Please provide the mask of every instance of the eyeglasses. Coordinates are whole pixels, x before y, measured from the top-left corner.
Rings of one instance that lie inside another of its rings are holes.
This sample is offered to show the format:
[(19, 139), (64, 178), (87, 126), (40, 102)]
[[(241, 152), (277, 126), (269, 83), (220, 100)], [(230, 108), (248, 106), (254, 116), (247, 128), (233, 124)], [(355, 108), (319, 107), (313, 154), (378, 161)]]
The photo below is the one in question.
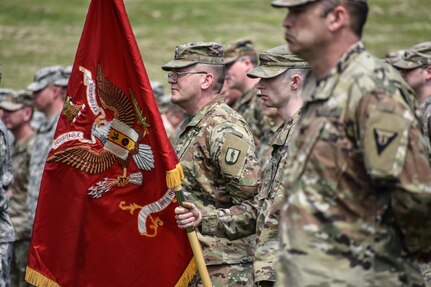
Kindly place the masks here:
[(208, 74), (207, 72), (203, 71), (197, 71), (195, 72), (168, 72), (166, 76), (168, 80), (178, 81), (179, 76), (185, 75), (198, 74)]

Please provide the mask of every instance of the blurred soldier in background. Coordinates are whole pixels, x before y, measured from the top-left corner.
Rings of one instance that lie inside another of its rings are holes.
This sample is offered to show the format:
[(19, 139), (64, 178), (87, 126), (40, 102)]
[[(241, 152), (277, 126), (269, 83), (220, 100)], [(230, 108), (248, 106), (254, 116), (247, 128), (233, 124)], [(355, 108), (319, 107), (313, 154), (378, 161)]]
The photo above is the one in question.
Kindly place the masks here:
[(45, 115), (45, 121), (37, 131), (33, 147), (30, 163), (30, 171), (28, 195), (30, 214), (30, 222), (33, 224), (42, 176), (47, 156), (52, 147), (53, 139), (59, 116), (62, 110), (66, 94), (68, 75), (62, 66), (51, 66), (40, 69), (36, 72), (34, 78), (34, 82), (27, 87), (27, 90), (31, 91), (35, 107)]
[(431, 137), (431, 42), (423, 42), (425, 43), (420, 43), (408, 49), (404, 50), (400, 57), (396, 60), (392, 62), (392, 65), (399, 70), (401, 74), (406, 81), (414, 90), (416, 94), (416, 98), (420, 106), (419, 111), (422, 123), (422, 130), (426, 138), (429, 149), (431, 151), (430, 141)]
[(367, 0), (274, 0), (271, 5), (290, 9), (282, 24), (286, 28), (285, 37), (291, 50), (309, 62), (313, 76), (306, 82), (303, 93), (304, 103), (293, 141), (290, 147), (284, 182), (286, 201), (281, 212), (280, 224), (281, 252), (281, 268), (277, 275), (277, 286), (423, 286), (423, 279), (414, 261), (415, 257), (425, 258), (431, 250), (431, 170), (429, 166), (425, 147), (421, 140), (420, 126), (414, 114), (414, 95), (397, 72), (387, 64), (369, 54), (361, 41), (362, 31), (367, 18), (369, 8)]
[(180, 126), (185, 116), (185, 111), (179, 106), (171, 102), (171, 95), (166, 95), (160, 98), (159, 107), (160, 112), (163, 123), (167, 134), (172, 144), (175, 146), (177, 133)]
[[(161, 67), (168, 72), (168, 80), (171, 85), (172, 102), (182, 107), (188, 115), (180, 128), (176, 151), (184, 171), (185, 178), (182, 183), (185, 199), (184, 205), (188, 207), (196, 205), (209, 220), (200, 226), (197, 231), (213, 286), (252, 286), (252, 265), (255, 239), (252, 235), (242, 239), (230, 241), (226, 236), (214, 237), (210, 230), (218, 229), (217, 208), (224, 207), (232, 209), (235, 214), (242, 213), (241, 207), (237, 205), (244, 200), (252, 199), (256, 193), (258, 184), (258, 168), (251, 131), (248, 125), (240, 115), (224, 103), (223, 99), (219, 94), (224, 82), (223, 47), (217, 43), (204, 43), (198, 42), (177, 46), (174, 60)], [(178, 220), (189, 213), (187, 208), (178, 207), (176, 211)], [(190, 286), (202, 286), (198, 275)]]
[[(419, 104), (419, 115), (422, 125), (422, 129), (428, 149), (429, 160), (431, 165), (431, 81), (431, 42), (424, 42), (402, 51), (401, 55), (395, 60), (391, 62), (393, 66), (397, 68), (406, 81), (414, 90), (416, 94), (416, 98)], [(420, 262), (420, 268), (424, 277), (427, 286), (431, 286), (431, 263)]]
[[(15, 235), (11, 220), (7, 212), (7, 210), (9, 203), (9, 199), (6, 193), (13, 180), (13, 172), (10, 154), (10, 145), (7, 129), (4, 125), (2, 120), (0, 120), (0, 194), (0, 286), (5, 287), (10, 286), (10, 266)], [(0, 83), (1, 81), (1, 71), (0, 69)]]
[[(244, 39), (231, 42), (225, 45), (224, 46), (224, 61), (226, 69), (226, 77), (225, 84), (227, 85), (223, 92), (231, 98), (228, 97), (229, 105), (240, 114), (241, 114), (249, 125), (253, 133), (256, 147), (257, 151), (260, 146), (260, 141), (264, 127), (264, 121), (268, 119), (262, 114), (261, 110), (262, 102), (258, 99), (256, 85), (258, 80), (247, 77), (247, 74), (257, 66), (257, 55), (254, 49), (251, 40)], [(237, 98), (239, 93), (234, 90), (239, 90), (241, 94), (239, 98), (232, 103), (233, 99)]]
[(8, 190), (11, 194), (9, 210), (8, 211), (15, 230), (16, 239), (13, 245), (13, 252), (11, 268), (11, 286), (31, 286), (25, 282), (25, 272), (27, 263), (31, 233), (31, 226), (32, 222), (29, 220), (28, 193), (28, 187), (29, 167), (32, 148), (34, 137), (34, 133), (30, 124), (33, 112), (33, 106), (31, 94), (22, 91), (17, 94), (6, 97), (0, 104), (0, 108), (4, 113), (4, 122), (6, 126), (13, 134), (15, 139), (13, 145), (12, 161), (14, 172), (14, 181)]

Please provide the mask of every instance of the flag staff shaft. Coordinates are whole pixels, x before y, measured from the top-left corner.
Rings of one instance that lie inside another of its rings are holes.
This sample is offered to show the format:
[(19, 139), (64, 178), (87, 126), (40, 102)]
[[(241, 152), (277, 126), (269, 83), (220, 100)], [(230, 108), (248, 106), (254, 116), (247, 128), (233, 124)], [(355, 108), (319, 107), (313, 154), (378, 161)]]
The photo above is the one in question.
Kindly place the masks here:
[[(205, 262), (202, 251), (201, 246), (198, 240), (197, 235), (194, 229), (190, 227), (186, 230), (191, 247), (197, 264), (199, 273), (202, 283), (204, 287), (211, 287), (212, 285), (208, 271)], [(176, 197), (180, 206), (183, 206), (183, 196), (181, 191), (183, 187), (180, 185), (173, 188), (174, 192), (175, 190)]]

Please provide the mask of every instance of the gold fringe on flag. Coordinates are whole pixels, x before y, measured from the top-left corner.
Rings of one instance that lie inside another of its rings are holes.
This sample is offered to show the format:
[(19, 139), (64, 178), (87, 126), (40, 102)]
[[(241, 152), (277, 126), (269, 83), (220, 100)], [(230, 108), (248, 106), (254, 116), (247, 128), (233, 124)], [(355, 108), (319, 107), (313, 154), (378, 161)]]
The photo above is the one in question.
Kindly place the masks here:
[(41, 287), (60, 287), (60, 285), (51, 279), (50, 279), (44, 275), (37, 271), (27, 266), (26, 271), (25, 280), (29, 283), (36, 286)]
[(166, 173), (166, 177), (167, 187), (171, 189), (173, 188), (181, 185), (181, 181), (184, 177), (184, 175), (182, 167), (180, 163), (178, 163), (175, 169), (167, 171)]
[(184, 287), (189, 286), (189, 284), (194, 277), (197, 271), (197, 264), (194, 257), (190, 260), (190, 261), (186, 269), (181, 277), (176, 284), (175, 287)]

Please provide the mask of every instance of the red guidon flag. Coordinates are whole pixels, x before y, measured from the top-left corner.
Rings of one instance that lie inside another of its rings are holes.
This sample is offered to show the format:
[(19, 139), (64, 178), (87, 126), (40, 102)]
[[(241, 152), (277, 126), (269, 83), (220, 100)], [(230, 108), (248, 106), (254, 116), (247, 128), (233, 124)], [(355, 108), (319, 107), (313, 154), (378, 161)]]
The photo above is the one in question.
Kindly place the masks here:
[(178, 160), (165, 132), (139, 50), (126, 13), (123, 0), (92, 0), (78, 48), (70, 79), (64, 108), (59, 120), (52, 147), (45, 166), (34, 226), (26, 277), (27, 282), (37, 286), (158, 286), (187, 286), (197, 269), (186, 233), (177, 227), (173, 209), (178, 205), (173, 188), (180, 185), (182, 173)]

